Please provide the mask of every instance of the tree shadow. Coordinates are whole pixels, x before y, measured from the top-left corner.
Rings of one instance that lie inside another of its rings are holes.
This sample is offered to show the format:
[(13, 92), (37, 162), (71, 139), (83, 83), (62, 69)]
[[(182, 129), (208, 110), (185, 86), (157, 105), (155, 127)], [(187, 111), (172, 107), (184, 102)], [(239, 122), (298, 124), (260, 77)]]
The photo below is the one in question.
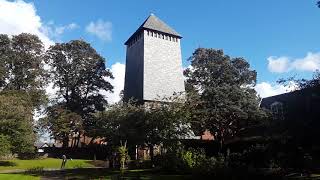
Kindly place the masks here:
[(16, 163), (8, 161), (0, 161), (0, 166), (16, 166)]

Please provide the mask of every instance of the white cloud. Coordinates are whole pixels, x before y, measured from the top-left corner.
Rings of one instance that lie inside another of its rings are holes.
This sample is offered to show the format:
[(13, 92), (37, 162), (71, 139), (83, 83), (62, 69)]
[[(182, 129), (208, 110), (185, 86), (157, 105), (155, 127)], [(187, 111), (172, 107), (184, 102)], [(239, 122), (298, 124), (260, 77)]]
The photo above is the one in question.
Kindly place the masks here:
[(111, 66), (111, 71), (114, 77), (114, 79), (107, 79), (114, 87), (113, 91), (114, 91), (113, 93), (109, 92), (102, 92), (106, 97), (108, 101), (108, 102), (112, 104), (117, 102), (120, 100), (120, 96), (119, 96), (121, 91), (124, 87), (125, 69), (125, 64), (122, 64), (118, 62), (117, 62)]
[(276, 57), (272, 56), (268, 58), (268, 67), (269, 71), (273, 72), (280, 73), (286, 72), (294, 70), (303, 71), (312, 71), (319, 70), (320, 68), (320, 52), (318, 53), (314, 53), (310, 52), (305, 56), (306, 57), (293, 59), (285, 56), (280, 57)]
[(47, 23), (43, 23), (39, 15), (37, 14), (36, 9), (33, 3), (28, 3), (21, 0), (14, 1), (0, 0), (0, 34), (17, 35), (21, 33), (29, 33), (37, 35), (41, 40), (44, 44), (47, 49), (52, 44), (67, 30), (73, 30), (79, 26), (75, 23), (71, 23), (67, 25), (56, 26), (52, 21)]
[(87, 32), (96, 36), (100, 39), (104, 41), (111, 41), (112, 39), (112, 23), (107, 21), (99, 20), (95, 22), (91, 22), (86, 26), (86, 30)]
[(268, 67), (269, 71), (274, 72), (280, 73), (285, 72), (287, 72), (289, 69), (290, 64), (289, 63), (289, 58), (287, 57), (281, 57), (277, 58), (277, 57), (272, 56), (268, 58), (267, 57), (268, 63)]
[(42, 25), (41, 18), (36, 14), (36, 10), (33, 4), (24, 2), (20, 0), (16, 1), (12, 1), (0, 0), (0, 33), (3, 34), (16, 35), (24, 32), (34, 34), (38, 36), (42, 40), (46, 47), (54, 43), (42, 30)]
[(301, 59), (297, 59), (292, 62), (292, 68), (294, 68), (301, 71), (312, 71), (319, 70), (320, 68), (320, 53), (315, 53), (309, 52), (305, 57)]
[(273, 85), (267, 82), (260, 82), (262, 83), (258, 83), (255, 87), (255, 89), (260, 96), (261, 98), (272, 96), (281, 94), (295, 90), (298, 87), (292, 82), (287, 85), (289, 86), (284, 86), (279, 84)]
[(66, 31), (70, 31), (80, 27), (75, 23), (71, 23), (67, 25), (55, 25), (55, 24), (52, 20), (41, 27), (41, 31), (47, 36), (55, 40), (56, 41), (60, 41), (61, 35)]

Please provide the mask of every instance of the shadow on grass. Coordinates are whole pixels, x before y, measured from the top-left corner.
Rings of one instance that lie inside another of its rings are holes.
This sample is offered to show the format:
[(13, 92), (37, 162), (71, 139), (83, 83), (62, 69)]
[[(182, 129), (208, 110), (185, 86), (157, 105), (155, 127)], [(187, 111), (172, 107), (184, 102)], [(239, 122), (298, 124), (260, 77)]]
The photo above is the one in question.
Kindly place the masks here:
[(193, 179), (189, 177), (191, 176), (181, 175), (168, 175), (162, 174), (159, 172), (147, 169), (143, 170), (129, 170), (122, 174), (121, 175), (120, 171), (116, 170), (101, 168), (94, 169), (94, 168), (83, 168), (79, 169), (69, 169), (57, 171), (48, 171), (28, 173), (29, 172), (23, 173), (26, 175), (36, 176), (40, 176), (45, 179), (100, 179), (105, 179), (116, 180), (121, 179), (128, 180), (132, 180), (145, 179), (143, 180), (152, 179), (157, 179), (180, 180), (184, 180)]
[(96, 160), (94, 161), (90, 161), (86, 162), (96, 167), (105, 167), (106, 165), (106, 161), (100, 160)]
[(0, 161), (0, 166), (16, 166), (17, 164), (13, 162), (7, 161)]
[(233, 180), (244, 180), (242, 179), (251, 180), (270, 180), (295, 179), (293, 178), (287, 178), (283, 176), (275, 174), (265, 174), (257, 173), (243, 172), (240, 174), (226, 173), (228, 174), (214, 174), (205, 176), (201, 175), (196, 175), (188, 174), (190, 175), (178, 174), (172, 174), (164, 172), (158, 170), (150, 169), (128, 170), (122, 173), (118, 170), (107, 169), (103, 168), (81, 168), (77, 169), (70, 169), (49, 171), (27, 172), (22, 174), (40, 177), (44, 179), (81, 179), (85, 180), (90, 179), (94, 179), (127, 180), (136, 180), (140, 179), (147, 180), (182, 180), (189, 180), (194, 179), (198, 180), (203, 179)]

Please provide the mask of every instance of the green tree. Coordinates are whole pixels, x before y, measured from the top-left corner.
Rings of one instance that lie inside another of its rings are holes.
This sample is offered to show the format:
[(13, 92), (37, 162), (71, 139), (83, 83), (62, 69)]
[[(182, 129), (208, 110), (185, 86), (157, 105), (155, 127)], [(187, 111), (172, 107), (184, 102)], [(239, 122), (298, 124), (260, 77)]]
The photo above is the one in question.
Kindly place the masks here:
[(69, 140), (69, 136), (72, 135), (79, 133), (82, 128), (82, 120), (81, 116), (62, 107), (58, 106), (52, 106), (47, 109), (47, 115), (46, 117), (39, 120), (39, 124), (42, 128), (42, 130), (46, 130), (46, 132), (50, 131), (54, 139), (61, 141), (63, 143), (62, 147), (68, 147)]
[(8, 65), (10, 58), (10, 50), (11, 52), (10, 45), (11, 41), (7, 35), (1, 34), (0, 35), (0, 89), (2, 89), (4, 88), (6, 84), (6, 80), (8, 79), (9, 73), (9, 63)]
[(295, 86), (293, 87), (297, 90), (301, 89), (314, 88), (320, 87), (320, 71), (318, 70), (317, 70), (313, 73), (313, 77), (310, 79), (300, 78), (302, 79), (297, 78), (294, 76), (290, 77), (286, 79), (282, 78), (277, 81), (278, 83), (283, 85), (286, 86)]
[(37, 36), (29, 34), (24, 33), (10, 37), (8, 35), (0, 34), (0, 134), (1, 134), (9, 138), (10, 148), (13, 153), (18, 153), (20, 154), (33, 152), (34, 150), (33, 144), (35, 140), (35, 135), (33, 127), (33, 114), (34, 110), (39, 108), (46, 103), (46, 97), (44, 89), (46, 82), (46, 72), (44, 69), (44, 65), (43, 58), (44, 48), (42, 43)]
[(253, 87), (255, 86), (257, 74), (256, 71), (250, 69), (249, 63), (244, 58), (232, 58), (224, 54), (222, 50), (209, 49), (203, 48), (197, 48), (189, 60), (191, 61), (191, 68), (186, 69), (184, 73), (187, 78), (187, 86), (188, 90), (187, 99), (187, 103), (190, 107), (193, 119), (192, 122), (193, 128), (200, 132), (202, 132), (207, 129), (216, 134), (216, 138), (220, 139), (222, 145), (225, 138), (234, 136), (240, 131), (256, 123), (266, 115), (259, 107), (259, 99)]
[(111, 106), (105, 111), (97, 113), (96, 117), (98, 120), (96, 132), (100, 137), (104, 137), (108, 140), (116, 144), (120, 142), (128, 142), (129, 149), (137, 145), (141, 145), (148, 144), (151, 151), (151, 158), (153, 158), (153, 149), (154, 145), (164, 144), (169, 140), (175, 140), (190, 135), (189, 114), (185, 105), (182, 101), (172, 97), (171, 103), (152, 102), (143, 105), (139, 105), (133, 102), (123, 103), (119, 103)]
[(147, 106), (148, 107), (147, 112), (147, 116), (144, 121), (146, 131), (145, 142), (149, 145), (151, 158), (153, 161), (153, 149), (154, 145), (164, 144), (165, 146), (168, 141), (172, 140), (183, 139), (187, 137), (194, 136), (194, 135), (190, 128), (190, 122), (191, 116), (190, 112), (183, 99), (180, 98), (180, 96), (173, 96), (165, 100), (167, 103), (154, 102), (150, 102)]
[[(80, 115), (82, 120), (82, 126), (85, 130), (86, 134), (94, 138), (94, 132), (91, 130), (95, 129), (96, 122), (91, 114), (97, 111), (102, 111), (107, 103), (104, 97), (101, 93), (102, 90), (107, 91), (112, 91), (113, 87), (107, 80), (109, 78), (113, 78), (111, 73), (105, 66), (105, 59), (99, 55), (91, 45), (82, 40), (74, 40), (67, 43), (57, 43), (49, 48), (46, 53), (45, 59), (50, 68), (49, 73), (54, 86), (58, 88), (58, 92), (57, 93), (58, 97), (56, 102), (53, 101), (54, 106), (58, 106), (71, 112)], [(59, 129), (51, 129), (55, 131)], [(47, 114), (51, 116), (51, 113)]]
[(9, 139), (9, 137), (4, 135), (0, 134), (0, 158), (7, 155), (11, 153), (11, 145)]
[(20, 154), (26, 153), (30, 153), (34, 152), (35, 133), (33, 127), (33, 116), (32, 112), (33, 108), (30, 104), (30, 97), (26, 96), (19, 92), (10, 91), (12, 92), (0, 93), (0, 134), (8, 137), (11, 145), (11, 152)]
[(14, 36), (10, 39), (7, 35), (0, 35), (0, 51), (2, 52), (0, 56), (1, 60), (0, 67), (0, 83), (4, 91), (8, 91), (13, 90), (26, 92), (30, 97), (32, 101), (32, 106), (37, 108), (44, 104), (46, 101), (45, 91), (44, 88), (46, 84), (46, 72), (44, 69), (44, 65), (43, 58), (44, 48), (43, 44), (37, 36), (29, 34), (24, 33)]
[(97, 136), (107, 138), (109, 142), (117, 144), (121, 141), (126, 142), (132, 146), (138, 144), (143, 144), (145, 139), (146, 129), (145, 123), (146, 116), (146, 112), (143, 106), (139, 105), (130, 102), (128, 103), (120, 103), (114, 104), (108, 107), (106, 111), (99, 112), (96, 114), (97, 124), (96, 128), (94, 129)]

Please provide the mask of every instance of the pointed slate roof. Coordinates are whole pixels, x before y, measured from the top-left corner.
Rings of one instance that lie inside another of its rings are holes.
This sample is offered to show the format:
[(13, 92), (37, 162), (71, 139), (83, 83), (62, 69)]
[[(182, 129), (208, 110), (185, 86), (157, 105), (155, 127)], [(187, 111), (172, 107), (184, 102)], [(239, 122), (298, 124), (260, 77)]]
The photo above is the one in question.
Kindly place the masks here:
[(144, 29), (148, 29), (165, 33), (166, 34), (172, 35), (177, 37), (181, 38), (183, 37), (172, 28), (165, 23), (153, 14), (151, 14), (143, 23), (137, 30), (125, 43), (125, 45), (139, 32)]

